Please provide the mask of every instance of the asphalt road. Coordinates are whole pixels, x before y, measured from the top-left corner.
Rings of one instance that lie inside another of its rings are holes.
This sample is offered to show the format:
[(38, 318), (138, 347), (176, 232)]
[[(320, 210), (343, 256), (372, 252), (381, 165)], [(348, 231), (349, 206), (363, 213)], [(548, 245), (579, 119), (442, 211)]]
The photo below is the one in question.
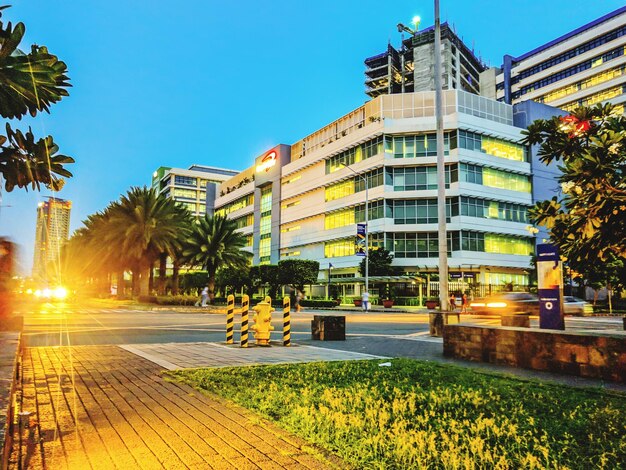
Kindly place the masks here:
[[(60, 304), (33, 304), (20, 307), (25, 319), (24, 337), (28, 346), (126, 344), (190, 342), (223, 342), (225, 338), (225, 314), (135, 310), (131, 308), (96, 308), (75, 303)], [(291, 316), (292, 341), (318, 345), (325, 347), (363, 351), (373, 347), (372, 355), (385, 352), (385, 344), (400, 340), (404, 343), (419, 341), (440, 343), (440, 339), (428, 337), (428, 313), (371, 313), (324, 311), (305, 311)], [(311, 340), (311, 320), (315, 314), (346, 315), (347, 342), (320, 342)], [(566, 317), (567, 330), (608, 329), (622, 329), (621, 318), (582, 318)], [(473, 324), (500, 325), (500, 317), (477, 317), (463, 314), (460, 321)], [(274, 312), (272, 339), (278, 341), (282, 339), (282, 312)], [(235, 341), (239, 340), (240, 315), (235, 315)], [(531, 323), (534, 327), (538, 320), (532, 319)], [(408, 349), (416, 345), (405, 344)]]

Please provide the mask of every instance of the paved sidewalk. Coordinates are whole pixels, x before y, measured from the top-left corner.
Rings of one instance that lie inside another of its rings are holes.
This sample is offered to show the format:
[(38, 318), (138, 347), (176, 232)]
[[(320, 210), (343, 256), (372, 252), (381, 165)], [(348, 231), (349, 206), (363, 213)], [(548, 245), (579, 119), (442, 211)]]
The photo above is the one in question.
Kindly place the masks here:
[(264, 364), (291, 363), (377, 359), (385, 357), (368, 354), (293, 344), (289, 347), (278, 345), (270, 347), (257, 347), (253, 345), (248, 348), (242, 348), (238, 345), (230, 345), (206, 343), (170, 343), (122, 345), (124, 349), (170, 370), (186, 368), (244, 366)]
[(306, 451), (310, 445), (264, 421), (243, 409), (218, 398), (206, 396), (186, 385), (166, 381), (161, 377), (162, 367), (116, 346), (30, 347), (24, 351), (23, 374), (23, 411), (32, 413), (31, 417), (22, 419), (21, 445), (14, 448), (9, 468), (40, 469), (138, 468), (277, 469), (316, 469), (342, 467), (342, 462), (331, 455), (328, 459), (314, 456)]

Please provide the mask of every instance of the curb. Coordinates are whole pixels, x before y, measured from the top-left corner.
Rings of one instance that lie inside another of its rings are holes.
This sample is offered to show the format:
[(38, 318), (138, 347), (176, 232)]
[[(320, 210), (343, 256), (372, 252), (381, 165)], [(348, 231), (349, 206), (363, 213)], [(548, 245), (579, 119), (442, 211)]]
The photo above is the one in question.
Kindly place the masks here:
[(20, 332), (18, 339), (15, 356), (13, 364), (12, 381), (6, 408), (3, 413), (6, 418), (4, 432), (2, 439), (2, 458), (0, 468), (3, 470), (7, 469), (13, 445), (15, 431), (15, 427), (18, 422), (20, 402), (18, 398), (18, 384), (21, 383), (21, 362), (23, 346), (22, 333)]

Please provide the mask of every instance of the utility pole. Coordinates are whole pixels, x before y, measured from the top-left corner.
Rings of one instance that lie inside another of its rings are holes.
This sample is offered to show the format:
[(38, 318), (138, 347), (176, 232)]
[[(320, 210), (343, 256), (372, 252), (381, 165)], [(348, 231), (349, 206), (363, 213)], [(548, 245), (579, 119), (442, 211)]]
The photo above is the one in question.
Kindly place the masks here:
[(441, 51), (441, 33), (439, 0), (434, 0), (435, 18), (434, 57), (435, 110), (436, 118), (437, 171), (438, 179), (437, 177), (438, 189), (437, 193), (438, 209), (438, 235), (439, 257), (439, 290), (440, 304), (442, 309), (447, 309), (448, 305), (448, 271), (447, 248), (446, 215), (445, 167), (444, 142), (443, 115), (442, 78)]

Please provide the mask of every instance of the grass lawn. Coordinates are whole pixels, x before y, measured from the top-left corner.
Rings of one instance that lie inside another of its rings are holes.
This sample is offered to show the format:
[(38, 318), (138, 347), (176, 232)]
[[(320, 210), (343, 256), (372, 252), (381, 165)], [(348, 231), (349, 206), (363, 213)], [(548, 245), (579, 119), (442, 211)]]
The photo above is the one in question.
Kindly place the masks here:
[(256, 411), (289, 431), (338, 455), (357, 468), (401, 469), (416, 468), (587, 468), (626, 469), (626, 395), (591, 389), (581, 389), (476, 372), (470, 369), (405, 359), (394, 359), (389, 367), (378, 366), (386, 361), (357, 361), (217, 369), (194, 369), (170, 372), (173, 377), (200, 389), (217, 394)]

